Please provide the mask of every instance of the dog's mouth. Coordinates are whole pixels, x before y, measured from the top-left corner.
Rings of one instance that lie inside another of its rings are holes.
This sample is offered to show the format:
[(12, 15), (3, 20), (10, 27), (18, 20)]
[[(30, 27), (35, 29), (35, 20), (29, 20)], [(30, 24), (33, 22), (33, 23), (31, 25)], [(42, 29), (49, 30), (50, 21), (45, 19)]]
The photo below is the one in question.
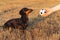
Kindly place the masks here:
[(33, 11), (31, 8), (31, 13)]
[(29, 12), (27, 13), (30, 13), (34, 10), (30, 9), (28, 10)]
[(28, 9), (26, 12), (27, 15), (33, 11), (32, 9)]

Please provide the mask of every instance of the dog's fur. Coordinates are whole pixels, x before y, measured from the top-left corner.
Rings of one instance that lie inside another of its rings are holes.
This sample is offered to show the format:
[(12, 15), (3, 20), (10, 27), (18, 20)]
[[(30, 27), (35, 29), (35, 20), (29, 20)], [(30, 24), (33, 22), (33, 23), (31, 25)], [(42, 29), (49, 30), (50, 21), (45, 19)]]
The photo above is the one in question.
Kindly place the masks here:
[(18, 28), (24, 30), (27, 28), (28, 24), (28, 14), (33, 11), (31, 10), (33, 9), (23, 8), (19, 11), (19, 13), (21, 16), (21, 18), (12, 19), (8, 21), (4, 24), (4, 28), (10, 28), (8, 27), (14, 28)]

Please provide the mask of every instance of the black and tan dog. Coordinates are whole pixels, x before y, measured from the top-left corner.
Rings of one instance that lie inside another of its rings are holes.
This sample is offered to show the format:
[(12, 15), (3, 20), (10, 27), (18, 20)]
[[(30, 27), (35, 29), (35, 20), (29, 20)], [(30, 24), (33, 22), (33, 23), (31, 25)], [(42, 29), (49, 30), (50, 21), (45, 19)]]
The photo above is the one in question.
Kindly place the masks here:
[(32, 12), (34, 10), (26, 8), (22, 8), (19, 12), (19, 13), (21, 16), (21, 18), (12, 19), (8, 21), (5, 23), (3, 28), (10, 28), (8, 27), (14, 28), (18, 28), (24, 30), (27, 28), (28, 24), (28, 14)]

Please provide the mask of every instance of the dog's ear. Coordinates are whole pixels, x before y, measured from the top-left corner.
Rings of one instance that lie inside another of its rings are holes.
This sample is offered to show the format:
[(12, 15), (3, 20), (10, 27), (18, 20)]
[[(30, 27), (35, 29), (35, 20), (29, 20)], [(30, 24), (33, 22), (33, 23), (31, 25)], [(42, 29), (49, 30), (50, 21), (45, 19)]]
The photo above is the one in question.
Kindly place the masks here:
[(25, 12), (29, 9), (27, 8), (22, 8), (19, 12), (20, 15), (25, 15)]
[(20, 15), (23, 15), (24, 14), (24, 10), (22, 8), (19, 12)]

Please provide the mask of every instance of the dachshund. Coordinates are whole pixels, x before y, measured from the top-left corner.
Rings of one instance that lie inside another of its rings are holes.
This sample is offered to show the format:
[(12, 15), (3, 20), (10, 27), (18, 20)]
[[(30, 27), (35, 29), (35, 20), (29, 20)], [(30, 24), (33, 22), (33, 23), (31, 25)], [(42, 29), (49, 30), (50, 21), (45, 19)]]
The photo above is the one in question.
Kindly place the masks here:
[(22, 8), (19, 12), (19, 13), (21, 16), (21, 18), (12, 19), (8, 21), (5, 23), (3, 28), (9, 28), (10, 27), (15, 29), (16, 28), (20, 28), (18, 29), (25, 30), (27, 28), (29, 19), (28, 18), (28, 14), (32, 12), (34, 10), (26, 8)]

